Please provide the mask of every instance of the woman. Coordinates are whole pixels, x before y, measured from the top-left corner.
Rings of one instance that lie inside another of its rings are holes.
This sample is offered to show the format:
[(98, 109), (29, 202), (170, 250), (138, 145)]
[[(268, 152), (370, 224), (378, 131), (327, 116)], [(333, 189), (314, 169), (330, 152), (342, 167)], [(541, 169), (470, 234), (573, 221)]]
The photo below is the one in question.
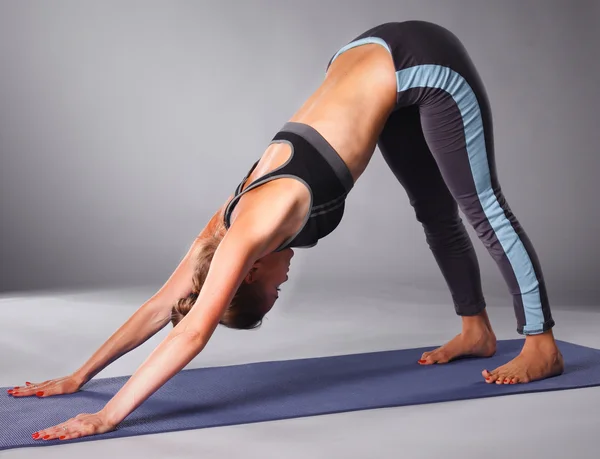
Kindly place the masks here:
[(132, 316), (126, 324), (101, 347), (83, 367), (69, 377), (11, 390), (13, 396), (46, 396), (74, 392), (109, 363), (134, 348), (172, 320), (174, 329), (99, 413), (81, 415), (57, 426), (34, 433), (34, 439), (69, 439), (112, 430), (154, 392), (192, 360), (203, 349), (218, 323), (235, 328), (255, 328), (273, 305), (287, 276), (293, 247), (311, 247), (337, 227), (343, 215), (345, 198), (365, 169), (377, 144), (390, 168), (407, 191), (418, 220), (423, 224), (427, 241), (451, 291), (456, 311), (464, 323), (461, 333), (444, 346), (423, 355), (419, 364), (444, 363), (463, 355), (492, 356), (497, 343), (486, 313), (476, 255), (458, 213), (459, 206), (500, 268), (513, 296), (519, 333), (526, 335), (523, 351), (513, 361), (482, 375), (489, 384), (523, 383), (562, 373), (563, 362), (552, 333), (553, 322), (540, 266), (531, 243), (503, 198), (495, 171), (491, 112), (482, 82), (460, 41), (443, 27), (420, 21), (386, 24), (373, 28), (346, 45), (331, 59), (324, 82), (275, 137), (227, 202), (212, 218), (166, 284)]

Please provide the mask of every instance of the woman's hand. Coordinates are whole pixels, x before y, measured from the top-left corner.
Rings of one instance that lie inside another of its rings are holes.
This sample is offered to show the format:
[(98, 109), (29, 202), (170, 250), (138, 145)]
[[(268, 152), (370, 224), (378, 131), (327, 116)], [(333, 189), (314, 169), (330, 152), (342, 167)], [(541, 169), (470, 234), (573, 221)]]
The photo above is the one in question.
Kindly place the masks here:
[(14, 397), (22, 397), (35, 395), (39, 397), (46, 397), (54, 395), (69, 394), (76, 392), (80, 389), (82, 385), (80, 381), (71, 375), (64, 377), (46, 381), (41, 383), (35, 384), (28, 382), (27, 381), (25, 386), (17, 386), (12, 389), (10, 389), (6, 392)]
[(85, 413), (80, 414), (73, 418), (63, 423), (34, 433), (31, 437), (35, 440), (53, 440), (55, 439), (66, 440), (105, 433), (116, 429), (116, 425), (112, 424), (103, 416), (101, 412), (91, 414)]

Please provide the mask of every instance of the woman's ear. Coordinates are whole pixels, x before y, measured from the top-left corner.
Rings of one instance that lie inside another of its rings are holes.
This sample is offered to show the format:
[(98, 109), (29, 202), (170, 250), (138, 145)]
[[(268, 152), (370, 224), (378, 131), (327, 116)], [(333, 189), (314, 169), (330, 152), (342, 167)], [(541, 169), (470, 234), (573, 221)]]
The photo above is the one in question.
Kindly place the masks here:
[(245, 276), (244, 281), (249, 284), (250, 284), (256, 281), (257, 279), (256, 273), (257, 269), (256, 265), (255, 267), (254, 265), (249, 271), (247, 275)]

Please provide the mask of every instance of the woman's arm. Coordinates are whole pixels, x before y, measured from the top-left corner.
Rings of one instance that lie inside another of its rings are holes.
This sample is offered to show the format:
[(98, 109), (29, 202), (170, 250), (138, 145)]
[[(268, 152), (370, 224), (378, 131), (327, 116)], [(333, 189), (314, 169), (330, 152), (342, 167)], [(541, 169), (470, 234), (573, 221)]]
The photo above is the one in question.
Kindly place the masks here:
[(191, 292), (193, 286), (192, 282), (197, 254), (201, 247), (205, 238), (215, 234), (222, 220), (226, 204), (224, 204), (213, 216), (200, 234), (196, 237), (188, 251), (172, 274), (162, 287), (148, 300), (72, 375), (81, 387), (110, 364), (129, 352), (138, 347), (163, 328), (170, 322), (172, 307), (180, 298), (187, 297)]
[(159, 314), (160, 310), (151, 302), (146, 302), (76, 371), (72, 375), (80, 387), (84, 385), (96, 375), (110, 364), (142, 344), (152, 336), (163, 328), (169, 322), (169, 318), (165, 313)]
[(305, 205), (295, 193), (272, 193), (260, 200), (262, 205), (251, 206), (235, 218), (234, 222), (223, 238), (214, 255), (209, 272), (197, 299), (190, 311), (151, 354), (113, 398), (97, 413), (83, 413), (65, 422), (33, 434), (34, 439), (68, 439), (108, 432), (113, 429), (166, 382), (187, 365), (206, 345), (238, 288), (256, 260), (273, 251), (296, 230), (297, 222), (291, 224)]
[(225, 235), (216, 251), (206, 280), (196, 302), (190, 311), (151, 354), (113, 398), (98, 413), (83, 413), (65, 422), (34, 433), (33, 439), (69, 439), (108, 432), (112, 430), (167, 381), (185, 366), (203, 349), (238, 287), (256, 259), (264, 252), (264, 242), (270, 238), (255, 237), (256, 232), (243, 231), (237, 221)]
[(237, 289), (255, 261), (264, 253), (266, 247), (272, 245), (272, 233), (262, 224), (262, 232), (254, 225), (253, 231), (238, 218), (226, 234), (216, 251), (206, 280), (196, 302), (191, 310), (152, 353), (114, 397), (106, 405), (99, 413), (109, 425), (117, 425), (165, 383), (183, 368), (204, 348), (219, 322), (220, 318), (231, 301)]

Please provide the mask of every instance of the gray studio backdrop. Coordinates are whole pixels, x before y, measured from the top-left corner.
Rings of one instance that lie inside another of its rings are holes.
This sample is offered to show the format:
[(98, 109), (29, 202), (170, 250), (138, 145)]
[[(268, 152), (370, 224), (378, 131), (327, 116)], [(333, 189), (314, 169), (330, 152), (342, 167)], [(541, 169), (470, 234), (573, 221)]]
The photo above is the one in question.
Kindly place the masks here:
[[(160, 286), (172, 272), (196, 235), (265, 148), (272, 136), (321, 82), (328, 59), (338, 48), (366, 29), (383, 22), (421, 19), (436, 22), (454, 31), (465, 43), (487, 86), (494, 114), (499, 176), (509, 203), (531, 238), (541, 259), (552, 301), (567, 304), (598, 303), (600, 205), (598, 201), (600, 76), (599, 54), (600, 1), (384, 0), (224, 1), (1, 1), (0, 6), (0, 264), (0, 292), (10, 292), (146, 285)], [(403, 191), (378, 153), (348, 199), (345, 219), (338, 230), (313, 249), (297, 252), (288, 287), (293, 291), (316, 288), (339, 288), (344, 281), (360, 287), (366, 296), (384, 289), (401, 292), (404, 285), (443, 291), (445, 285)], [(487, 294), (509, 296), (498, 270), (479, 241), (475, 240)]]

